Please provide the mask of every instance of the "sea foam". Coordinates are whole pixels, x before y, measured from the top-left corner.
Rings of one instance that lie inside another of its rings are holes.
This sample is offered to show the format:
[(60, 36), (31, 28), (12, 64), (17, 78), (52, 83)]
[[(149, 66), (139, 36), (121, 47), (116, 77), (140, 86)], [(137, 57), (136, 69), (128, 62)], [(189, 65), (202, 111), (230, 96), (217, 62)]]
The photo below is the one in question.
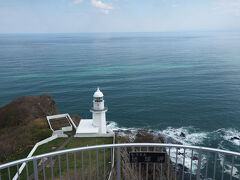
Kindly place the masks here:
[[(204, 146), (208, 145), (204, 145), (204, 141), (210, 138), (214, 137), (220, 142), (217, 148), (226, 150), (230, 150), (223, 146), (221, 142), (226, 142), (231, 143), (236, 146), (240, 146), (240, 140), (236, 139), (240, 136), (240, 132), (235, 129), (227, 129), (223, 128), (210, 132), (204, 132), (197, 129), (191, 126), (187, 127), (182, 127), (178, 128), (168, 127), (162, 130), (148, 130), (152, 133), (156, 135), (160, 135), (164, 137), (166, 143), (176, 144), (191, 145)], [(185, 150), (185, 160), (184, 165), (189, 171), (192, 169), (191, 173), (196, 174), (198, 166), (198, 151)], [(109, 122), (107, 126), (111, 131), (118, 130), (126, 130), (131, 132), (131, 134), (125, 134), (124, 131), (119, 133), (123, 136), (131, 136), (130, 139), (133, 139), (136, 134), (137, 130), (140, 130), (142, 128), (130, 128), (122, 127), (120, 128), (116, 122)], [(179, 164), (183, 164), (184, 158), (184, 149), (182, 148), (178, 149), (178, 156), (176, 160), (176, 149), (172, 148), (170, 152), (166, 151), (170, 157), (172, 162), (176, 162)], [(230, 174), (231, 172), (231, 162), (225, 160), (224, 165), (225, 173)], [(202, 153), (201, 166), (201, 170), (205, 167), (207, 160), (207, 155)], [(239, 176), (239, 172), (237, 168), (238, 164), (233, 167), (233, 177), (237, 178)], [(222, 167), (223, 163), (221, 155), (217, 158), (221, 159), (220, 164)], [(192, 160), (192, 165), (191, 163)]]
[(232, 143), (237, 146), (240, 146), (240, 131), (236, 131), (238, 130), (231, 128), (229, 129), (222, 129), (220, 130), (224, 131), (223, 137), (224, 139), (225, 140)]

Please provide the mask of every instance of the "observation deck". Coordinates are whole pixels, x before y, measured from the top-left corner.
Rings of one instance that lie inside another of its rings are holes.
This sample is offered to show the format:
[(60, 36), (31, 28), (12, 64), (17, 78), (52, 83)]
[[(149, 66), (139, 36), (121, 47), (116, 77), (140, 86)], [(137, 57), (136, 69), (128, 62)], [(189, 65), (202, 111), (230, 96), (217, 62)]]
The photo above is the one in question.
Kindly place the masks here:
[(99, 110), (95, 109), (92, 107), (90, 108), (90, 112), (102, 112), (103, 111), (107, 112), (108, 111), (108, 107), (104, 107), (104, 108)]

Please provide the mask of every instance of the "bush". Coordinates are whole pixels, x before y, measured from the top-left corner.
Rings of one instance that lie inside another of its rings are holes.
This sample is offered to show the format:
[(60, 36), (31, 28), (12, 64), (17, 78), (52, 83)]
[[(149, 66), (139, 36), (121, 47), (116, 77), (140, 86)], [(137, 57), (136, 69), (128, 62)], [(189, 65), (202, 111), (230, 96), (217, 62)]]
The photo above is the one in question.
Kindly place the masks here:
[(20, 125), (18, 126), (1, 129), (0, 140), (0, 162), (4, 162), (5, 161), (11, 157), (22, 152), (23, 152), (30, 147), (32, 147), (38, 142), (42, 140), (51, 136), (52, 132), (49, 128), (45, 118), (41, 118), (43, 119), (34, 119), (36, 120), (30, 122), (26, 125)]
[(33, 141), (40, 141), (47, 138), (51, 136), (52, 132), (50, 129), (41, 129), (43, 130), (38, 130), (33, 133), (32, 138)]

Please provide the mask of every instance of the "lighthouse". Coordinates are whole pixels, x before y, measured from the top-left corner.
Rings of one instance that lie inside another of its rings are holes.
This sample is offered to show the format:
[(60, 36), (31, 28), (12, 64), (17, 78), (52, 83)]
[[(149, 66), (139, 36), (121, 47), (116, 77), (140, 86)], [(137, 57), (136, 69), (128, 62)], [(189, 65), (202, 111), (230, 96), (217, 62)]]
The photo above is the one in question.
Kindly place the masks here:
[(81, 119), (80, 123), (77, 128), (76, 131), (75, 137), (112, 137), (114, 136), (114, 132), (109, 129), (107, 129), (106, 120), (106, 113), (108, 109), (104, 104), (104, 96), (102, 92), (101, 92), (99, 88), (97, 88), (93, 95), (93, 104), (91, 108), (90, 107), (90, 112), (92, 112), (92, 119)]
[(107, 133), (106, 122), (106, 117), (107, 107), (105, 107), (104, 102), (104, 96), (102, 92), (101, 92), (99, 88), (97, 88), (97, 89), (93, 96), (93, 106), (90, 110), (91, 113), (92, 111), (93, 126), (98, 127), (98, 133), (102, 134), (106, 134)]

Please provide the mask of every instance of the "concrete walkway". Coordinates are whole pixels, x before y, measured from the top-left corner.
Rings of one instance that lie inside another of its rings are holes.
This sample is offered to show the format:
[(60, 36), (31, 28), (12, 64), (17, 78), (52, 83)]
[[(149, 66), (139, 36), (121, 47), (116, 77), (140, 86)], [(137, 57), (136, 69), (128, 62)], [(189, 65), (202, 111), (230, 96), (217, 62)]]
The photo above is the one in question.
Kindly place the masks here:
[[(66, 139), (62, 145), (57, 148), (56, 149), (55, 151), (63, 150), (66, 145), (73, 139), (74, 135), (72, 135)], [(48, 159), (44, 160), (44, 164), (45, 168), (47, 167), (51, 167), (51, 162), (49, 157)], [(43, 169), (43, 168), (42, 164), (40, 165), (38, 165), (38, 175)], [(34, 174), (31, 174), (29, 178), (30, 180), (34, 180)], [(53, 161), (54, 162), (54, 158)], [(53, 164), (54, 167), (54, 163)]]

